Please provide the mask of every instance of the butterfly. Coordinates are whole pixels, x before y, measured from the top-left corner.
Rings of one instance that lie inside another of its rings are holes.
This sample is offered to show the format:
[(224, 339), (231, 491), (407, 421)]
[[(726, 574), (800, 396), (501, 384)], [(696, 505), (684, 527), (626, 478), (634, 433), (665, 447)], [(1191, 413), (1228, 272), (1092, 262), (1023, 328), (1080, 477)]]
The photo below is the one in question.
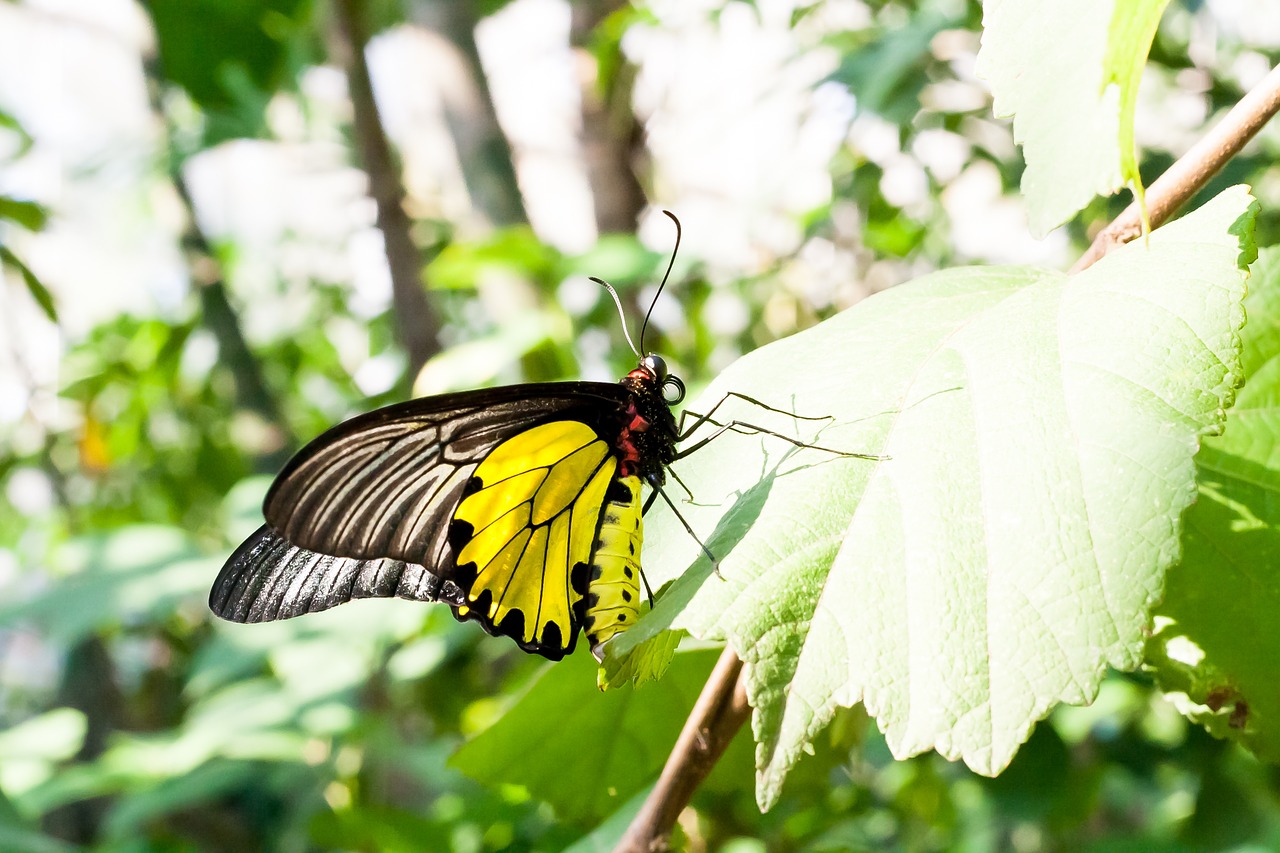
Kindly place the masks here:
[(642, 527), (641, 482), (660, 489), (680, 435), (670, 405), (684, 399), (684, 386), (659, 356), (649, 354), (617, 384), (593, 382), (535, 383), (441, 395), (388, 406), (353, 418), (320, 435), (287, 463), (265, 496), (263, 525), (232, 554), (213, 584), (209, 603), (214, 614), (235, 622), (264, 622), (324, 610), (356, 598), (393, 597), (448, 603), (457, 619), (478, 621), (489, 634), (510, 636), (522, 650), (557, 661), (573, 651), (581, 628), (598, 657), (603, 644), (638, 618)]
[[(685, 386), (658, 355), (641, 353), (626, 335), (639, 364), (617, 384), (593, 382), (534, 383), (440, 395), (392, 405), (353, 418), (321, 434), (290, 460), (272, 484), (264, 501), (265, 523), (233, 552), (211, 587), (209, 606), (216, 615), (235, 622), (265, 622), (324, 610), (358, 598), (395, 597), (448, 604), (458, 620), (476, 620), (489, 634), (509, 636), (522, 650), (557, 661), (574, 650), (579, 633), (585, 633), (598, 660), (604, 644), (638, 618), (643, 515), (660, 491), (682, 435), (670, 408), (684, 399)], [(641, 347), (649, 317), (674, 264), (675, 252), (641, 329)], [(611, 285), (594, 278), (608, 290), (622, 315), (622, 304)], [(641, 483), (655, 490), (642, 506)]]

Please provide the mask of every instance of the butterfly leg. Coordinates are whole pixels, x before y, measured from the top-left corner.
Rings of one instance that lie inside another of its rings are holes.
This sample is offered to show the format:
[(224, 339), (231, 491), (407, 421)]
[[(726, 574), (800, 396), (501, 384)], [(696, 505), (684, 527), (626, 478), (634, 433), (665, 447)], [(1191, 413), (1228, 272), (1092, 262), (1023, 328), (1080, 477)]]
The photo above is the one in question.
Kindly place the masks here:
[(682, 448), (676, 455), (676, 459), (681, 459), (695, 452), (727, 432), (733, 432), (744, 435), (753, 435), (760, 434), (772, 436), (787, 442), (799, 448), (814, 449), (845, 457), (876, 461), (885, 461), (888, 457), (877, 455), (856, 453), (809, 443), (757, 425), (737, 420), (721, 423), (705, 417), (701, 417), (697, 425), (710, 424), (718, 427), (715, 432), (687, 447)]
[(666, 473), (681, 486), (682, 490), (684, 490), (687, 496), (686, 502), (693, 502), (694, 496), (689, 488), (682, 480), (674, 469), (675, 468), (668, 468)]
[[(682, 412), (679, 426), (680, 440), (686, 439), (703, 424), (708, 422), (719, 425), (713, 418), (716, 411), (731, 398), (741, 399), (764, 410), (784, 415), (800, 420), (818, 421), (823, 420), (832, 420), (833, 416), (804, 416), (773, 407), (747, 395), (736, 392), (727, 392), (706, 414), (701, 415), (688, 410)], [(694, 423), (686, 429), (685, 423), (686, 417), (694, 417)]]
[[(703, 425), (709, 424), (718, 428), (715, 432), (690, 446), (681, 449), (676, 458), (682, 458), (696, 451), (726, 432), (734, 432), (745, 435), (760, 434), (770, 435), (788, 442), (798, 447), (816, 449), (842, 456), (883, 462), (888, 457), (844, 451), (805, 442), (758, 425), (736, 419), (725, 423), (715, 420), (713, 415), (729, 398), (735, 397), (767, 411), (785, 415), (794, 419), (811, 421), (832, 420), (833, 416), (808, 416), (795, 414), (769, 405), (747, 395), (736, 392), (728, 392), (705, 415), (686, 410), (682, 413), (679, 425), (679, 440), (685, 440)], [(686, 418), (693, 418), (692, 424), (685, 428)]]

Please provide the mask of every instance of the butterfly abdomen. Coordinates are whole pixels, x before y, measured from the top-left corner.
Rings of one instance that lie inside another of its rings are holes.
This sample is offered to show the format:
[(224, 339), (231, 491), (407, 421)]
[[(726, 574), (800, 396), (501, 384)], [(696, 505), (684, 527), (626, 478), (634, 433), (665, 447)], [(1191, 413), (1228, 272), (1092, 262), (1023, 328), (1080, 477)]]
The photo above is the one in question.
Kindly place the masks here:
[(643, 537), (642, 512), (639, 477), (621, 475), (610, 484), (592, 557), (584, 620), (585, 632), (596, 660), (602, 659), (604, 643), (633, 625), (638, 617), (640, 597), (640, 556)]

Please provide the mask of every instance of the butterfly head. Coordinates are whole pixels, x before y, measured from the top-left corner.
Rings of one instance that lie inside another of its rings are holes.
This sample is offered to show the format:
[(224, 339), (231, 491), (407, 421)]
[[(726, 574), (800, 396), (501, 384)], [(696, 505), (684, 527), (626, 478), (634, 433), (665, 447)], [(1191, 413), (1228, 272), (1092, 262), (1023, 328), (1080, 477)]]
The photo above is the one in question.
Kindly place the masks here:
[(632, 374), (642, 373), (661, 389), (664, 400), (671, 405), (678, 404), (683, 401), (686, 392), (685, 385), (679, 377), (669, 373), (665, 360), (660, 356), (650, 353), (640, 359), (639, 366)]

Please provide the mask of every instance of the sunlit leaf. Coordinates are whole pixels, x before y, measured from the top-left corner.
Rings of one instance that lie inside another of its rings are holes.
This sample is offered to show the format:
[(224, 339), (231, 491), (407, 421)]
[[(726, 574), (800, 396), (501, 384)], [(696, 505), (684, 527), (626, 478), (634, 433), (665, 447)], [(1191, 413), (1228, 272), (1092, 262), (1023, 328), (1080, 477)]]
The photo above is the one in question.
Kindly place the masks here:
[(33, 145), (33, 139), (13, 114), (0, 107), (0, 128), (11, 132), (18, 138), (18, 147), (11, 158), (16, 159), (26, 154)]
[(1118, 4), (1113, 0), (988, 0), (984, 5), (982, 46), (976, 72), (991, 84), (996, 116), (1013, 117), (1016, 142), (1022, 145), (1027, 165), (1022, 181), (1032, 232), (1042, 235), (1074, 215), (1096, 195), (1113, 193), (1136, 167), (1133, 151), (1133, 108), (1140, 76), (1165, 0)]
[(719, 577), (711, 573), (697, 546), (660, 504), (646, 524), (646, 569), (658, 583), (683, 566), (691, 566), (635, 628), (615, 639), (620, 654), (671, 627), (704, 639), (727, 639), (745, 662), (757, 747), (757, 796), (764, 807), (776, 802), (783, 777), (838, 707), (863, 701), (900, 758), (932, 748), (985, 774), (999, 773), (1038, 720), (1057, 703), (1090, 701), (1106, 666), (1131, 668), (1138, 663), (1150, 606), (1160, 596), (1164, 571), (1179, 555), (1179, 517), (1195, 495), (1193, 457), (1201, 435), (1220, 426), (1240, 377), (1238, 332), (1255, 203), (1237, 187), (1153, 235), (1150, 246), (1130, 245), (1078, 276), (1022, 267), (954, 269), (887, 291), (811, 330), (748, 355), (724, 372), (691, 408), (701, 412), (731, 389), (827, 422), (796, 421), (736, 401), (720, 412), (825, 446), (888, 456), (883, 462), (844, 458), (763, 436), (724, 435), (676, 466), (696, 497), (680, 509), (721, 561)]
[(566, 849), (563, 853), (607, 853), (617, 848), (618, 844), (629, 825), (641, 808), (652, 788), (649, 786), (642, 789), (618, 807), (616, 811), (603, 820), (595, 829)]

